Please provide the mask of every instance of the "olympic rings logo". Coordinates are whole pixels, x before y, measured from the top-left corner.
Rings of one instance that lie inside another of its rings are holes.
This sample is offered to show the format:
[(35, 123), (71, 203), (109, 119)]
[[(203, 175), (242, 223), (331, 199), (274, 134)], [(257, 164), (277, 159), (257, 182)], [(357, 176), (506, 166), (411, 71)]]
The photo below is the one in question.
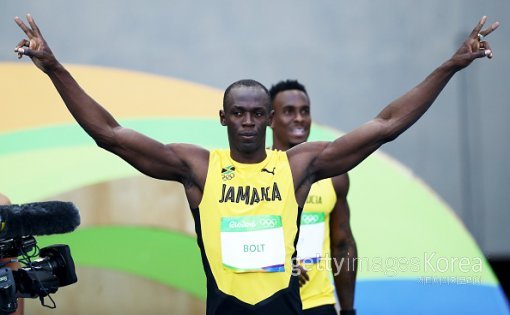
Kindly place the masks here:
[(264, 219), (259, 219), (259, 225), (260, 225), (267, 228), (272, 228), (277, 226), (278, 224), (278, 220), (275, 218), (262, 218)]
[(302, 223), (307, 224), (314, 224), (318, 222), (320, 220), (318, 215), (304, 215), (302, 219)]
[(229, 174), (222, 174), (222, 180), (225, 181), (233, 179), (235, 177), (235, 173), (231, 173)]

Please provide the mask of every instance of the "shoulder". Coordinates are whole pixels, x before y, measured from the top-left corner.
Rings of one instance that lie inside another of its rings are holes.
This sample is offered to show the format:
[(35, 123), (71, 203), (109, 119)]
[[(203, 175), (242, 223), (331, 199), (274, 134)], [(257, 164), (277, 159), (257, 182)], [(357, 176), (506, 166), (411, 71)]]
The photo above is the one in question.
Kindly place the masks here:
[(168, 152), (168, 156), (171, 160), (175, 154), (182, 162), (188, 166), (188, 167), (193, 168), (203, 166), (207, 166), (209, 159), (210, 152), (208, 150), (196, 145), (191, 144), (179, 143), (167, 144)]
[[(180, 175), (177, 180), (181, 182), (185, 187), (189, 187), (197, 185), (202, 190), (206, 178), (209, 165), (209, 161), (210, 151), (196, 145), (176, 143), (167, 145), (169, 149), (167, 157), (168, 159), (177, 170), (175, 172)], [(178, 160), (175, 160), (176, 156)]]
[(325, 149), (329, 142), (319, 141), (315, 141), (313, 142), (305, 142), (295, 146), (292, 148), (286, 151), (291, 168), (295, 171), (304, 170), (314, 172), (310, 168), (313, 162), (321, 152)]
[(314, 141), (310, 142), (305, 142), (295, 146), (290, 149), (286, 151), (288, 156), (289, 156), (289, 159), (294, 158), (300, 158), (306, 156), (315, 156), (324, 150), (329, 143), (330, 142), (322, 141)]
[(284, 151), (277, 149), (266, 149), (266, 153), (268, 157), (269, 160), (285, 161), (289, 161), (289, 158), (288, 151)]
[(181, 143), (174, 143), (166, 145), (168, 149), (169, 148), (173, 151), (187, 157), (192, 158), (196, 157), (197, 158), (201, 158), (208, 157), (209, 155), (209, 150), (208, 150), (204, 148), (193, 144)]

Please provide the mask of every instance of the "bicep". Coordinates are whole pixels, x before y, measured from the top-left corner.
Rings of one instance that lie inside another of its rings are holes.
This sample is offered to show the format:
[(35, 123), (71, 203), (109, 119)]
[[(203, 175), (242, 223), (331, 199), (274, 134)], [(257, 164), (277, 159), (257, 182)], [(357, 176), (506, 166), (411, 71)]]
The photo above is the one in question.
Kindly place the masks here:
[(113, 129), (110, 139), (107, 146), (100, 146), (120, 157), (137, 169), (141, 172), (151, 177), (161, 179), (183, 181), (184, 177), (190, 174), (191, 166), (196, 160), (204, 157), (206, 150), (193, 145), (185, 144), (164, 144), (156, 140), (128, 128), (118, 127)]
[(333, 177), (347, 172), (357, 165), (387, 141), (387, 127), (384, 120), (379, 119), (375, 119), (367, 123), (329, 143), (320, 153), (314, 161), (313, 168), (317, 175), (317, 179)]

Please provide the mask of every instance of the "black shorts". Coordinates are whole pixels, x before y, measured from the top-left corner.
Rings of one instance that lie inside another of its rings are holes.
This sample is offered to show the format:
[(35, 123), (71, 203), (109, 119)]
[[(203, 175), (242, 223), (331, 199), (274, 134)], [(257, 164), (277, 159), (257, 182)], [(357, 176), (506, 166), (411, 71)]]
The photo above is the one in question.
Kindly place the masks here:
[(303, 309), (303, 314), (306, 315), (338, 315), (338, 313), (335, 308), (335, 305), (324, 305), (316, 307), (315, 307), (304, 310)]

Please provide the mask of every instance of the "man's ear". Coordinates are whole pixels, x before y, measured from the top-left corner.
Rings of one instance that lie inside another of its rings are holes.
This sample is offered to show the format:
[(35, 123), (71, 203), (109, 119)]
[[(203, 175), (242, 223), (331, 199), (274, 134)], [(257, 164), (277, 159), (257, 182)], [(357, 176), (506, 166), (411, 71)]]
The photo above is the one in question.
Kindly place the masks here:
[(223, 110), (221, 108), (219, 111), (220, 123), (222, 126), (226, 126), (225, 114)]
[(275, 111), (273, 110), (271, 110), (269, 114), (269, 125), (273, 130), (273, 125), (274, 115)]

